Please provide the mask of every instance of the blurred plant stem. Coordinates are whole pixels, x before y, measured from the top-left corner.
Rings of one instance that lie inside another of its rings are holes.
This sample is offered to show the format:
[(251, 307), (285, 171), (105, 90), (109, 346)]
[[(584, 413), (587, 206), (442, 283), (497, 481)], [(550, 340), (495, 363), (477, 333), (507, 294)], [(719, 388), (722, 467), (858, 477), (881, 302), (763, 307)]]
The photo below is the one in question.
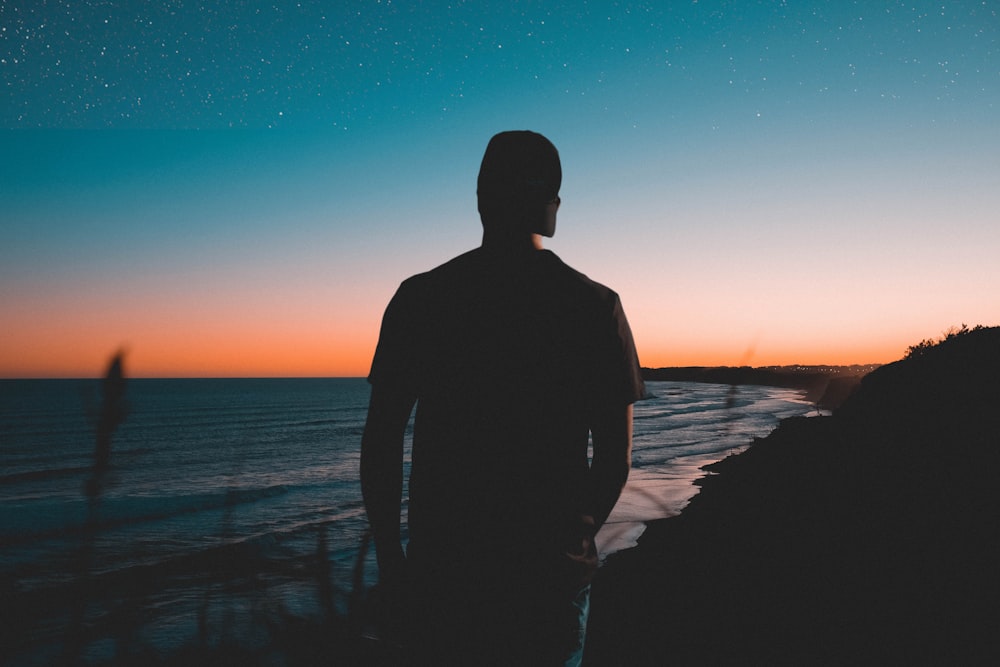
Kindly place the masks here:
[(125, 398), (126, 382), (123, 367), (124, 351), (119, 351), (111, 359), (102, 383), (102, 399), (95, 430), (95, 445), (90, 476), (84, 484), (84, 493), (87, 499), (87, 513), (82, 533), (77, 565), (78, 583), (77, 592), (71, 603), (71, 619), (63, 657), (65, 664), (75, 664), (84, 645), (86, 630), (86, 613), (91, 591), (90, 577), (93, 557), (93, 546), (97, 530), (100, 501), (104, 490), (110, 465), (113, 435), (125, 418), (127, 411)]

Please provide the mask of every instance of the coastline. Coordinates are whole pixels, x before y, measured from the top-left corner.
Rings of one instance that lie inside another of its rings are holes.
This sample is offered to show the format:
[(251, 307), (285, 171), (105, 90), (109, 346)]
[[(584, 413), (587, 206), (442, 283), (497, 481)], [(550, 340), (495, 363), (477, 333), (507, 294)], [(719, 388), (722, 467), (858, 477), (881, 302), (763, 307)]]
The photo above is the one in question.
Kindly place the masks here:
[[(602, 562), (611, 554), (634, 547), (649, 522), (676, 516), (700, 490), (698, 480), (707, 474), (704, 467), (745, 449), (755, 437), (764, 436), (776, 428), (782, 417), (812, 413), (815, 403), (808, 400), (805, 389), (780, 387), (774, 384), (733, 386), (715, 382), (704, 382), (649, 380), (647, 384), (648, 397), (636, 406), (633, 463), (627, 483), (607, 522), (602, 526), (596, 538), (599, 555)], [(693, 411), (703, 417), (692, 422), (686, 419)]]
[(777, 387), (802, 390), (805, 394), (805, 400), (821, 409), (831, 410), (840, 406), (859, 385), (863, 377), (878, 368), (879, 364), (858, 364), (847, 366), (818, 366), (726, 367), (680, 367), (642, 368), (643, 378), (648, 381), (656, 380), (725, 384), (733, 386), (753, 385)]
[(636, 548), (611, 556), (595, 580), (586, 664), (591, 666), (689, 664), (986, 664), (1000, 657), (995, 621), (1000, 618), (997, 523), (1000, 499), (995, 483), (1000, 473), (1000, 389), (1000, 328), (967, 331), (871, 373), (832, 417), (785, 419), (775, 431), (740, 453), (709, 467), (700, 492), (677, 517), (650, 523)]

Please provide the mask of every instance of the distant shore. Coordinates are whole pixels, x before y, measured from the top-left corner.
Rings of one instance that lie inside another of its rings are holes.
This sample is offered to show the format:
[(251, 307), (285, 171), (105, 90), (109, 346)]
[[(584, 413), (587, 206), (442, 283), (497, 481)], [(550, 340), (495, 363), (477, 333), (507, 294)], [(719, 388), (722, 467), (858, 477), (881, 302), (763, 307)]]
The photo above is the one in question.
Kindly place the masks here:
[(697, 382), (736, 385), (753, 385), (800, 389), (806, 392), (806, 399), (820, 408), (830, 410), (840, 406), (860, 383), (863, 377), (880, 366), (876, 364), (842, 366), (785, 366), (751, 367), (747, 366), (733, 367), (667, 367), (642, 369), (643, 378), (648, 381)]

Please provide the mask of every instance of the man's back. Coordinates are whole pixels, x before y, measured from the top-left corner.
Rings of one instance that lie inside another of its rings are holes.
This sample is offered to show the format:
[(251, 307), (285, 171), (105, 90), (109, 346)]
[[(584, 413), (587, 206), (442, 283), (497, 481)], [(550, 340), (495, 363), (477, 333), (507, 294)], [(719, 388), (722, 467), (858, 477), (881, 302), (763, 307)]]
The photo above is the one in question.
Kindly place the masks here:
[[(612, 509), (624, 485), (630, 467), (632, 403), (642, 397), (643, 386), (633, 340), (616, 294), (568, 267), (541, 246), (541, 237), (554, 235), (562, 172), (557, 150), (545, 137), (529, 131), (502, 132), (491, 139), (480, 169), (477, 191), (484, 245), (402, 284), (386, 310), (371, 373), (372, 396), (362, 446), (362, 487), (375, 541), (381, 583), (390, 599), (409, 596), (408, 637), (414, 664), (445, 665), (580, 664), (589, 604), (589, 582), (598, 562), (593, 536)], [(414, 403), (416, 407), (409, 503), (409, 544), (403, 554), (401, 524), (403, 435)], [(592, 437), (592, 457), (588, 459), (588, 436)]]
[(409, 516), (411, 561), (425, 553), (437, 562), (502, 556), (507, 563), (534, 556), (520, 553), (554, 536), (564, 524), (587, 512), (589, 428), (595, 406), (611, 401), (626, 403), (632, 401), (639, 378), (623, 375), (624, 359), (634, 357), (630, 337), (620, 335), (624, 323), (617, 295), (565, 265), (549, 251), (533, 251), (514, 256), (498, 255), (479, 248), (405, 282), (390, 305), (371, 376), (373, 383), (386, 376), (413, 387), (418, 399), (413, 450)]

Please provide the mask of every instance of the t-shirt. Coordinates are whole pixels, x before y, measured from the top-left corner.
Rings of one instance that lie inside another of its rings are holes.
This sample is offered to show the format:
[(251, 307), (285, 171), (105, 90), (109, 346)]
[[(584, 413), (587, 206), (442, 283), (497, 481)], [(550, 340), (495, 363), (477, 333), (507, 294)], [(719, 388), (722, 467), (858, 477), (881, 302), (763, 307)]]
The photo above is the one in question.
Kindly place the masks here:
[(481, 247), (403, 282), (386, 310), (369, 381), (409, 392), (417, 399), (409, 490), (409, 560), (426, 558), (439, 563), (495, 557), (526, 559), (569, 518), (588, 511), (589, 431), (592, 416), (597, 406), (627, 405), (641, 398), (644, 390), (634, 342), (617, 294), (564, 264), (554, 253), (541, 250), (510, 258)]

